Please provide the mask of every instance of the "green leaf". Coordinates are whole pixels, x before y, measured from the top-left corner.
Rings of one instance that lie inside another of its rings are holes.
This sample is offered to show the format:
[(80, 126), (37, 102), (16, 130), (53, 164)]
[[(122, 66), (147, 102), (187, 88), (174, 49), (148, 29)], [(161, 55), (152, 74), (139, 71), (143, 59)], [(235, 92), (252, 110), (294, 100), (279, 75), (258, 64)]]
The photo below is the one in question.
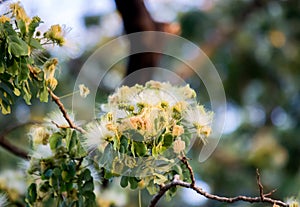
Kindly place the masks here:
[(129, 176), (128, 181), (130, 184), (130, 188), (132, 189), (136, 189), (138, 186), (138, 182), (140, 181), (136, 178), (134, 177), (130, 177)]
[(85, 169), (79, 176), (79, 178), (80, 182), (87, 181), (91, 181), (92, 179), (92, 177), (89, 169)]
[(168, 147), (172, 145), (173, 141), (173, 137), (172, 134), (168, 133), (167, 133), (163, 136), (164, 140), (163, 145), (164, 147)]
[(61, 146), (62, 142), (62, 136), (61, 134), (57, 132), (58, 133), (54, 133), (50, 136), (49, 141), (51, 150), (55, 150), (56, 149), (60, 146)]
[(15, 60), (17, 59), (14, 59), (13, 64), (7, 68), (6, 72), (12, 76), (14, 77), (14, 76), (18, 75), (18, 74), (20, 70), (20, 63)]
[(16, 35), (11, 35), (9, 36), (8, 37), (8, 50), (9, 54), (11, 54), (15, 56), (15, 57), (26, 56), (28, 55), (28, 46), (26, 42), (21, 39)]
[(70, 152), (76, 147), (77, 141), (77, 135), (76, 131), (73, 130), (72, 133), (71, 137), (70, 135), (69, 138), (67, 140), (67, 148), (69, 151)]
[(141, 142), (135, 142), (133, 143), (134, 145), (135, 154), (141, 157), (142, 156), (144, 156), (147, 152), (147, 148), (145, 143)]
[(26, 81), (24, 82), (23, 83), (22, 88), (24, 93), (23, 98), (25, 101), (27, 105), (31, 105), (31, 102), (30, 101), (32, 96), (30, 91), (29, 89), (29, 85), (27, 81)]
[(41, 21), (40, 17), (36, 16), (35, 15), (32, 19), (32, 20), (29, 25), (28, 30), (28, 36), (31, 37), (32, 37), (36, 29), (42, 21)]
[(81, 189), (82, 193), (83, 192), (93, 191), (94, 189), (94, 185), (92, 181), (88, 181), (86, 182), (85, 182)]
[(120, 182), (121, 187), (126, 188), (128, 184), (128, 177), (126, 176), (122, 176)]
[(22, 20), (17, 20), (16, 23), (17, 21), (18, 28), (19, 28), (21, 33), (23, 37), (26, 35), (26, 25), (24, 21)]
[(32, 183), (29, 187), (27, 191), (27, 195), (26, 198), (27, 196), (27, 201), (31, 204), (32, 204), (36, 201), (37, 197), (37, 187), (35, 183)]
[(124, 131), (124, 133), (126, 136), (127, 137), (132, 140), (138, 141), (140, 142), (144, 140), (144, 136), (141, 134), (136, 130), (133, 130), (132, 129)]
[(29, 45), (34, 48), (37, 49), (43, 50), (44, 49), (38, 40), (34, 38), (31, 38), (29, 42)]
[(39, 92), (37, 96), (38, 96), (41, 102), (48, 102), (49, 93), (48, 92), (47, 87), (43, 87), (43, 88), (39, 90)]
[(0, 65), (0, 74), (4, 73), (5, 69), (4, 64), (2, 62)]
[(29, 76), (30, 72), (28, 67), (25, 63), (21, 63), (21, 67), (19, 67), (19, 74), (18, 79), (19, 83), (21, 83), (29, 78)]
[(52, 176), (53, 170), (51, 169), (46, 170), (44, 173), (43, 173), (41, 178), (44, 179), (42, 180), (48, 179)]

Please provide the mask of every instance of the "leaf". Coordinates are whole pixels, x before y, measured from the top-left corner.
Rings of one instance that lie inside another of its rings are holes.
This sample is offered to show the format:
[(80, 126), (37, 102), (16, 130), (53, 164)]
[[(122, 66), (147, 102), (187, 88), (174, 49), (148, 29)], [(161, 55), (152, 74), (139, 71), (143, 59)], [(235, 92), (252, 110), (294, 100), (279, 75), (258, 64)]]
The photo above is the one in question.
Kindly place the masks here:
[(81, 189), (82, 193), (83, 192), (93, 191), (94, 189), (94, 185), (92, 181), (88, 181), (86, 182), (85, 182)]
[(26, 35), (26, 25), (24, 21), (22, 20), (17, 20), (16, 23), (17, 21), (18, 28), (19, 28), (21, 33), (23, 37)]
[(120, 182), (121, 187), (126, 188), (128, 184), (128, 177), (126, 176), (122, 176)]
[(39, 98), (41, 102), (48, 102), (49, 93), (48, 92), (47, 87), (42, 87), (44, 88), (40, 89), (38, 94), (37, 95)]
[(37, 49), (43, 50), (44, 49), (38, 40), (34, 38), (31, 38), (29, 42), (29, 45), (34, 48)]
[(4, 100), (0, 98), (0, 106), (2, 114), (6, 115), (7, 114), (11, 113), (11, 108), (9, 104)]
[(29, 78), (29, 76), (30, 72), (28, 67), (25, 63), (21, 63), (21, 67), (19, 67), (19, 74), (18, 79), (19, 83), (21, 83)]
[(35, 15), (32, 19), (32, 20), (29, 25), (28, 30), (28, 36), (31, 37), (32, 37), (36, 29), (42, 21), (41, 21), (40, 17), (36, 16)]
[(136, 178), (134, 177), (130, 177), (129, 176), (128, 181), (130, 184), (130, 188), (132, 189), (136, 189), (138, 186), (138, 182), (140, 181)]
[(173, 141), (173, 137), (172, 134), (168, 133), (167, 133), (163, 136), (164, 140), (163, 145), (164, 147), (168, 147), (172, 145)]
[(71, 137), (70, 135), (69, 138), (67, 140), (67, 148), (69, 151), (70, 152), (72, 151), (75, 146), (76, 148), (77, 140), (77, 136), (76, 131), (73, 130), (72, 133)]
[(32, 183), (29, 187), (27, 191), (27, 195), (26, 198), (27, 196), (27, 201), (31, 204), (32, 204), (36, 201), (37, 197), (37, 187), (35, 183)]
[(31, 102), (30, 101), (32, 96), (30, 91), (29, 90), (29, 86), (27, 81), (26, 81), (22, 83), (24, 84), (23, 85), (22, 88), (24, 93), (23, 98), (25, 101), (27, 105), (31, 105)]
[(58, 148), (62, 143), (62, 138), (61, 134), (57, 132), (58, 133), (54, 133), (50, 136), (49, 141), (51, 150), (54, 150)]
[(44, 179), (42, 180), (48, 179), (52, 176), (53, 170), (51, 169), (46, 170), (44, 173), (43, 173), (41, 178)]
[(13, 91), (13, 92), (16, 96), (20, 96), (21, 93), (19, 89), (15, 87)]
[(141, 142), (133, 142), (134, 146), (135, 154), (141, 157), (145, 155), (146, 155), (147, 151), (147, 147), (146, 147), (145, 143)]
[(11, 35), (9, 36), (8, 37), (8, 50), (9, 54), (11, 54), (15, 56), (15, 57), (26, 56), (28, 55), (28, 46), (26, 42), (21, 39), (16, 35)]
[(14, 59), (13, 64), (7, 68), (6, 72), (12, 76), (14, 77), (14, 76), (18, 75), (18, 74), (20, 70), (20, 63), (17, 62), (16, 59)]

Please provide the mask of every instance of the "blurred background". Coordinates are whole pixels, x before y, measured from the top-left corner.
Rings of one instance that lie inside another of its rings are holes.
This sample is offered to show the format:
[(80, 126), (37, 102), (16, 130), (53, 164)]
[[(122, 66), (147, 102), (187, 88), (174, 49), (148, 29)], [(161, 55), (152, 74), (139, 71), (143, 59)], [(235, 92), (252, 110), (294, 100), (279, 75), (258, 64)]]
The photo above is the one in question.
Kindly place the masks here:
[[(216, 68), (222, 80), (225, 90), (227, 102), (227, 118), (223, 134), (217, 148), (210, 158), (202, 163), (198, 162), (199, 145), (194, 146), (188, 155), (196, 175), (198, 185), (214, 194), (229, 196), (242, 195), (259, 195), (255, 177), (256, 167), (260, 170), (262, 180), (266, 192), (277, 189), (273, 197), (287, 200), (292, 197), (297, 198), (300, 192), (300, 60), (300, 0), (233, 0), (229, 1), (215, 0), (161, 0), (129, 1), (125, 4), (117, 0), (64, 1), (52, 0), (21, 0), (22, 5), (31, 17), (37, 15), (45, 22), (41, 27), (46, 29), (53, 24), (63, 24), (67, 43), (63, 48), (49, 48), (48, 54), (60, 58), (58, 76), (59, 84), (56, 90), (59, 96), (72, 93), (77, 74), (89, 56), (99, 47), (120, 35), (132, 32), (150, 30), (164, 31), (179, 35), (199, 46), (208, 56)], [(3, 135), (9, 128), (16, 127), (14, 131), (6, 135), (7, 140), (25, 150), (29, 149), (27, 134), (29, 128), (28, 123), (42, 120), (46, 113), (57, 107), (51, 103), (45, 104), (35, 102), (29, 107), (20, 99), (13, 109), (11, 115), (0, 115), (0, 130)], [(24, 194), (26, 183), (17, 182), (17, 178), (23, 179), (20, 167), (21, 159), (0, 148), (0, 190), (9, 190), (15, 193), (17, 199), (19, 194)], [(117, 181), (111, 181), (107, 188), (99, 188), (101, 206), (138, 206), (138, 192), (120, 188)], [(106, 76), (109, 81), (103, 81), (97, 93), (97, 102), (104, 102), (107, 96), (128, 73), (130, 59), (121, 61), (112, 68), (112, 72)], [(205, 199), (189, 190), (180, 190), (169, 204), (162, 199), (159, 206), (228, 206), (228, 205)], [(176, 72), (197, 91), (201, 104), (210, 105), (203, 85), (195, 75), (187, 70), (178, 71), (175, 66), (169, 70)], [(170, 58), (162, 56), (148, 66), (166, 66)], [(148, 205), (150, 197), (146, 191), (142, 191), (143, 206)], [(71, 107), (72, 96), (61, 99), (67, 107)], [(251, 206), (247, 203), (237, 203), (230, 206)], [(7, 4), (1, 3), (1, 13), (7, 9)], [(264, 206), (264, 204), (250, 204), (254, 206)], [(193, 55), (187, 50), (185, 55)]]

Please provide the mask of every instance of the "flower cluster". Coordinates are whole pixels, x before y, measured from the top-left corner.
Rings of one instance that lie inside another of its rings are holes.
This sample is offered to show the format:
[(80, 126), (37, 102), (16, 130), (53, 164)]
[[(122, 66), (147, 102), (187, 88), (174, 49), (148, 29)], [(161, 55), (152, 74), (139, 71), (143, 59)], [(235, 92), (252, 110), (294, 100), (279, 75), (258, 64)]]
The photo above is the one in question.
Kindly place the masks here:
[(86, 126), (85, 141), (84, 145), (88, 151), (92, 152), (93, 158), (98, 164), (100, 169), (104, 170), (104, 177), (109, 178), (113, 176), (122, 176), (120, 183), (122, 187), (130, 186), (133, 189), (146, 187), (149, 193), (153, 194), (157, 192), (160, 186), (174, 179), (175, 174), (185, 180), (189, 178), (189, 172), (187, 168), (181, 165), (177, 158), (185, 154), (193, 138), (200, 138), (204, 144), (211, 131), (212, 113), (205, 110), (203, 106), (197, 103), (195, 91), (188, 86), (175, 86), (165, 82), (149, 81), (144, 86), (140, 85), (136, 85), (132, 87), (124, 86), (120, 87), (115, 93), (108, 97), (108, 103), (101, 105), (101, 115), (98, 120), (91, 122)]
[[(124, 85), (108, 98), (108, 103), (101, 106), (103, 113), (99, 121), (89, 124), (87, 128), (86, 143), (89, 149), (97, 148), (102, 152), (108, 143), (113, 143), (114, 149), (119, 151), (123, 146), (121, 142), (125, 137), (133, 144), (139, 142), (145, 149), (141, 156), (156, 156), (172, 146), (175, 153), (180, 154), (186, 149), (186, 145), (191, 137), (197, 136), (205, 143), (211, 131), (212, 113), (205, 110), (203, 106), (197, 103), (195, 91), (187, 85), (183, 87), (173, 86), (169, 83), (153, 81), (148, 81), (145, 86), (137, 85), (130, 87)], [(134, 157), (139, 155), (133, 150), (129, 149)], [(130, 144), (128, 143), (127, 150)]]

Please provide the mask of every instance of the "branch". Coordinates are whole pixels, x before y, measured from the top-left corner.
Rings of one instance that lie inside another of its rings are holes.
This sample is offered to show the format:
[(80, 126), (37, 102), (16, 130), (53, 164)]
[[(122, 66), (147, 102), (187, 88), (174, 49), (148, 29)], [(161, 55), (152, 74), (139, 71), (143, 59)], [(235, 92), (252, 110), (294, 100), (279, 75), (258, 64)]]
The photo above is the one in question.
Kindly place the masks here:
[(193, 190), (199, 194), (209, 199), (219, 201), (221, 202), (232, 203), (239, 201), (243, 201), (251, 203), (266, 203), (275, 204), (279, 206), (287, 207), (290, 205), (280, 200), (276, 200), (269, 197), (274, 191), (270, 192), (271, 193), (265, 194), (263, 192), (263, 185), (261, 184), (259, 172), (257, 170), (257, 181), (259, 188), (260, 192), (260, 196), (254, 197), (242, 196), (242, 195), (234, 197), (227, 197), (215, 195), (209, 193), (205, 191), (201, 188), (196, 186), (193, 184), (195, 180), (193, 171), (191, 167), (188, 162), (186, 157), (180, 158), (180, 160), (186, 165), (190, 172), (192, 183), (190, 183), (175, 179), (171, 182), (160, 188), (160, 190), (152, 199), (148, 207), (155, 207), (158, 202), (165, 193), (171, 188), (177, 186), (179, 186), (192, 189)]
[(9, 142), (5, 139), (5, 136), (1, 135), (0, 136), (0, 145), (5, 149), (15, 155), (21, 158), (25, 159), (29, 159), (28, 153), (14, 145)]
[[(70, 127), (71, 128), (72, 128), (79, 131), (79, 132), (84, 133), (85, 131), (85, 130), (78, 126), (76, 126), (69, 116), (64, 106), (60, 100), (60, 98), (54, 94), (52, 90), (48, 88), (48, 91), (53, 100), (59, 108), (63, 115), (65, 119), (68, 123)], [(60, 128), (59, 125), (58, 127)]]
[(10, 133), (10, 132), (18, 128), (25, 126), (25, 125), (41, 123), (37, 121), (30, 121), (30, 122), (19, 124), (14, 125), (10, 126), (3, 130), (1, 134), (0, 135), (0, 146), (2, 147), (13, 154), (21, 158), (25, 159), (29, 159), (28, 153), (22, 149), (12, 144), (4, 138)]

